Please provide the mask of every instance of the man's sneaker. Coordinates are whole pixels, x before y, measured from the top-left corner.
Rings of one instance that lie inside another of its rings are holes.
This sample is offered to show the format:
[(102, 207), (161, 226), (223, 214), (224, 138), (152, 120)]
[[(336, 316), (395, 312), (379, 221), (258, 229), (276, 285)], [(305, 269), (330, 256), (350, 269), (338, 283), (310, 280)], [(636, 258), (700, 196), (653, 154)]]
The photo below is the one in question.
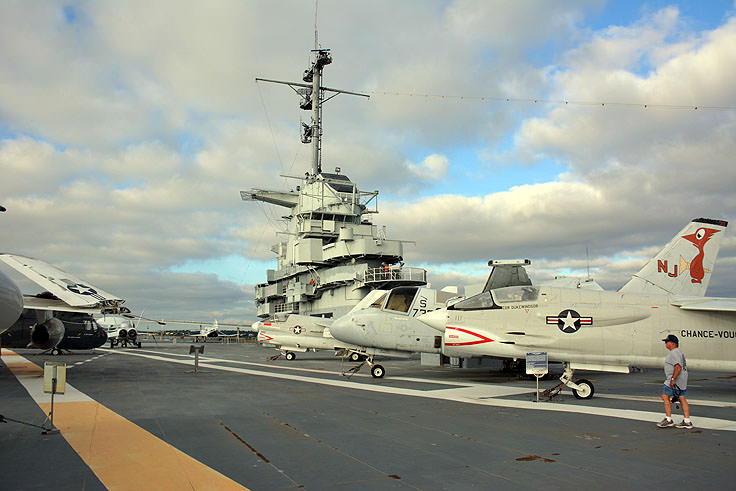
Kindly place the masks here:
[(657, 423), (657, 427), (664, 428), (673, 427), (676, 425), (675, 424), (673, 420), (669, 420), (665, 417), (661, 422)]
[(693, 422), (686, 422), (683, 420), (682, 422), (676, 425), (677, 428), (690, 429), (691, 429), (694, 427), (692, 423)]

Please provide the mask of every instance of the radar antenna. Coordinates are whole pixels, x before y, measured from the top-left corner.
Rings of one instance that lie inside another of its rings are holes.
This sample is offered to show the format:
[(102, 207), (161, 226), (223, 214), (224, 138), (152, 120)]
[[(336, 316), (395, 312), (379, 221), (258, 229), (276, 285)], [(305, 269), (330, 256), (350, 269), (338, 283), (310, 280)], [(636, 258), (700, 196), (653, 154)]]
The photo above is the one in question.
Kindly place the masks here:
[[(255, 78), (256, 82), (267, 82), (287, 85), (301, 96), (300, 108), (304, 110), (311, 110), (311, 125), (302, 122), (301, 142), (312, 144), (312, 163), (311, 168), (313, 177), (322, 172), (321, 159), (322, 117), (322, 105), (326, 102), (340, 94), (346, 94), (369, 98), (370, 96), (366, 94), (331, 88), (322, 86), (322, 72), (325, 66), (333, 62), (329, 50), (318, 47), (317, 30), (315, 21), (315, 47), (312, 51), (314, 58), (312, 64), (304, 73), (302, 78), (305, 83), (285, 81), (261, 78)], [(333, 93), (325, 99), (326, 92)]]

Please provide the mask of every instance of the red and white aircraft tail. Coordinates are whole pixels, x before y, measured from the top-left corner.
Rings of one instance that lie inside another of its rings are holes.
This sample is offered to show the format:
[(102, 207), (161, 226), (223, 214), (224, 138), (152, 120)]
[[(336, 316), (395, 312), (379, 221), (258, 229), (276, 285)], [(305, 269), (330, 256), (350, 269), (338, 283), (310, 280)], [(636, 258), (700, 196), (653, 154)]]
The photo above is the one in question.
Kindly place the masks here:
[(619, 291), (623, 293), (654, 294), (668, 294), (697, 297), (703, 297), (707, 289), (727, 224), (724, 220), (697, 218), (692, 221), (670, 241), (667, 245), (622, 287)]

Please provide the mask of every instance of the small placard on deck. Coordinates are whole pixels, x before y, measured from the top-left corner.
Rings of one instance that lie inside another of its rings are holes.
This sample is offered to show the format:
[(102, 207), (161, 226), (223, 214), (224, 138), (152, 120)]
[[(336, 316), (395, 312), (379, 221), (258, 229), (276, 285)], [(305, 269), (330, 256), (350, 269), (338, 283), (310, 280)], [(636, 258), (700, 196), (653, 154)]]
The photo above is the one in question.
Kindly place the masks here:
[(526, 354), (526, 374), (535, 375), (546, 375), (548, 372), (548, 356), (547, 352), (532, 352)]

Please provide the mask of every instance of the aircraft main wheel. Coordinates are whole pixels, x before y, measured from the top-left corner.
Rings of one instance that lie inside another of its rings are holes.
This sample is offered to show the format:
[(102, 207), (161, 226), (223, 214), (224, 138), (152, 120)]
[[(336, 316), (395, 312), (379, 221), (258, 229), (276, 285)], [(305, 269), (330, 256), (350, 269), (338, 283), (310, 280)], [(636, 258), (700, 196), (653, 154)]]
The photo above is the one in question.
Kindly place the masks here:
[(573, 391), (574, 396), (578, 399), (589, 399), (593, 397), (594, 393), (594, 388), (593, 384), (589, 381), (584, 379), (580, 379), (575, 382), (581, 388)]
[(374, 365), (371, 370), (371, 373), (374, 378), (381, 378), (385, 375), (385, 371), (383, 367), (380, 365)]
[(350, 359), (351, 361), (356, 362), (360, 361), (362, 358), (362, 357), (359, 353), (353, 352), (352, 354), (351, 352)]
[(294, 353), (292, 352), (287, 352), (285, 355), (286, 360), (290, 361), (295, 359), (296, 357)]

